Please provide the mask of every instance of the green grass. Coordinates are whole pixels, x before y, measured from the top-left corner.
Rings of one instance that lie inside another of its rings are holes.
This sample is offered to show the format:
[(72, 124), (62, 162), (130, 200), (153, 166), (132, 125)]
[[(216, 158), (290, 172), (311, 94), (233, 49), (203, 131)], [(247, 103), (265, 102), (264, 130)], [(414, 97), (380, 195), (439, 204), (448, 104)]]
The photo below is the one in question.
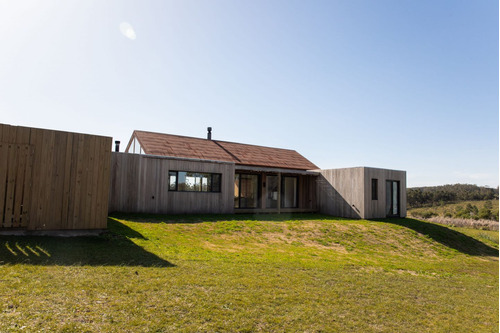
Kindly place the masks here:
[(121, 214), (109, 218), (109, 232), (101, 237), (60, 238), (0, 236), (0, 332), (28, 332), (45, 331), (68, 332), (324, 332), (498, 332), (498, 232), (447, 227), (411, 219), (391, 219), (374, 221), (338, 219), (315, 214), (293, 215), (162, 216)]

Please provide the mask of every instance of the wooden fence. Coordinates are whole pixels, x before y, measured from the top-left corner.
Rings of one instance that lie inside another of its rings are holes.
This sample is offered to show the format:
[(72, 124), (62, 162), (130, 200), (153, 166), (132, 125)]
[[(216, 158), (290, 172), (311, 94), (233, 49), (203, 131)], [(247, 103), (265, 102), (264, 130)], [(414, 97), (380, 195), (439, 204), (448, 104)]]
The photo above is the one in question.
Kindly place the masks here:
[(18, 228), (30, 230), (99, 229), (107, 228), (108, 198), (110, 178), (111, 138), (91, 135), (5, 125), (0, 123), (0, 230)]

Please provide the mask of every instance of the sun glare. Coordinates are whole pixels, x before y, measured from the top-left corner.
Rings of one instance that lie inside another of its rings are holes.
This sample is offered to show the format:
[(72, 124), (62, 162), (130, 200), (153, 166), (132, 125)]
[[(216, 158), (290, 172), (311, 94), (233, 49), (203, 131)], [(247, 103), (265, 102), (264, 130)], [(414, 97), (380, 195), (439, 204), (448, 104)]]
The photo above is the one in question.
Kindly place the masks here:
[(122, 22), (119, 27), (122, 34), (126, 37), (132, 40), (135, 40), (136, 38), (136, 34), (132, 26), (127, 22)]

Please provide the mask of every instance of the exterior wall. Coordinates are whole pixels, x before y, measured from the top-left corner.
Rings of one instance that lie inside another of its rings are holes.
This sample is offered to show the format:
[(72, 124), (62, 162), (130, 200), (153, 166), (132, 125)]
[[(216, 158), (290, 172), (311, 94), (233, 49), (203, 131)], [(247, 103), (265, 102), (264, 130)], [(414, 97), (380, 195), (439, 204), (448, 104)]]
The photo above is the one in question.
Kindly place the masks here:
[(39, 230), (72, 230), (105, 229), (107, 225), (110, 161), (112, 139), (108, 137), (32, 128), (12, 126), (0, 124), (0, 230), (12, 229)]
[(309, 211), (317, 211), (317, 193), (316, 189), (317, 185), (316, 179), (319, 177), (317, 176), (299, 175), (299, 184), (298, 189), (299, 193), (298, 204), (298, 208), (302, 210)]
[(344, 169), (338, 169), (320, 170), (320, 175), (318, 178), (318, 209), (322, 213), (340, 217), (353, 218), (362, 218), (365, 216), (364, 209), (364, 195), (365, 191), (364, 172), (363, 168), (348, 168)]
[[(400, 181), (400, 217), (406, 217), (406, 172), (393, 170), (362, 167), (353, 168), (320, 170), (321, 175), (318, 179), (318, 206), (320, 212), (334, 216), (350, 218), (386, 218), (386, 180)], [(372, 177), (378, 180), (378, 200), (372, 200), (371, 181)]]
[[(406, 172), (402, 171), (383, 169), (371, 168), (365, 167), (364, 172), (365, 188), (366, 188), (364, 200), (365, 200), (365, 218), (386, 218), (386, 181), (388, 180), (399, 181), (400, 187), (400, 217), (406, 217), (406, 206), (407, 202), (406, 195)], [(378, 179), (378, 200), (372, 200), (371, 179)]]
[[(170, 214), (199, 213), (234, 213), (233, 205), (234, 163), (227, 162), (205, 161), (123, 153), (112, 153), (111, 184), (109, 195), (109, 211)], [(185, 192), (169, 191), (168, 175), (170, 170), (181, 171), (203, 172), (218, 173), (222, 174), (221, 185), (221, 192), (216, 193), (208, 192)]]

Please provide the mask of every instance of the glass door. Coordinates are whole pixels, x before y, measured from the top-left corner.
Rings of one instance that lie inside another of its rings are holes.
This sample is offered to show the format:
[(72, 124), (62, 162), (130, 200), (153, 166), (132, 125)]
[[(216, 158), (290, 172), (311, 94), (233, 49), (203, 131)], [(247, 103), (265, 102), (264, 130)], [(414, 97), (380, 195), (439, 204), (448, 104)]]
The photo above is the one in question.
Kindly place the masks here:
[(235, 178), (234, 205), (235, 208), (259, 208), (259, 176), (252, 174), (235, 174)]
[(266, 178), (266, 208), (277, 208), (278, 206), (278, 176), (276, 175), (267, 175)]
[(281, 197), (282, 201), (281, 204), (283, 208), (298, 208), (298, 177), (292, 176), (282, 176), (282, 193)]
[(400, 194), (399, 195), (400, 190), (399, 181), (386, 180), (386, 217), (399, 217), (400, 213), (400, 204), (399, 200)]

